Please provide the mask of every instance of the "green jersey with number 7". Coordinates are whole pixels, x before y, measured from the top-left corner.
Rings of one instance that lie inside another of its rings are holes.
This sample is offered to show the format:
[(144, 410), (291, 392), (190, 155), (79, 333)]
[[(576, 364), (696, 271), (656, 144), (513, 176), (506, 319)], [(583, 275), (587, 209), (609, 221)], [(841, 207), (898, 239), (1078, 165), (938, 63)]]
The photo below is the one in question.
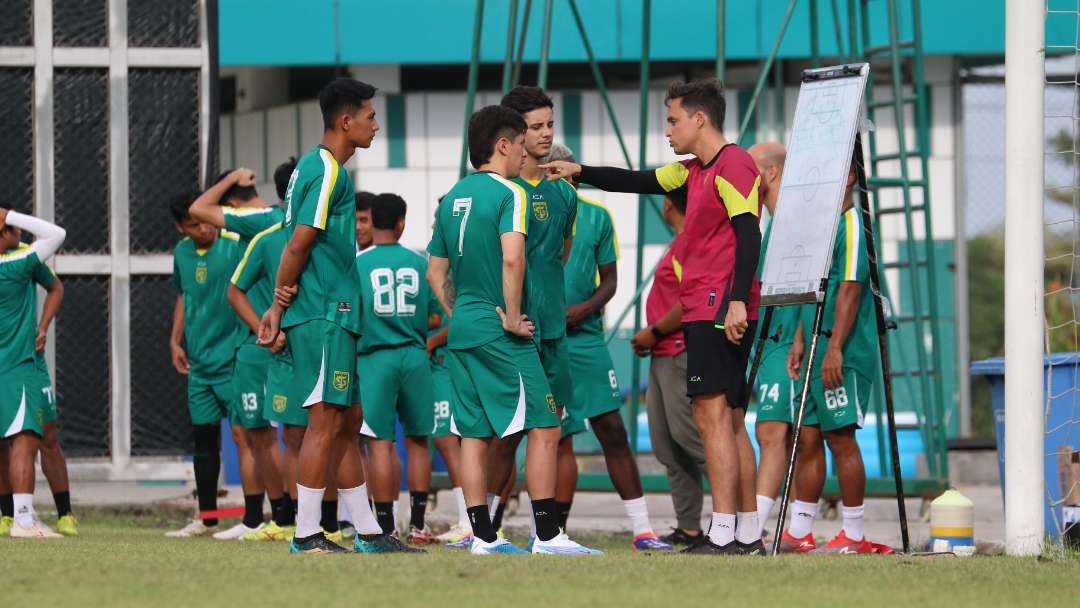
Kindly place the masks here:
[[(450, 272), (456, 294), (448, 339), (448, 349), (468, 349), (486, 344), (506, 334), (495, 307), (505, 307), (502, 289), (502, 273), (503, 265), (501, 235), (510, 232), (527, 233), (526, 196), (521, 186), (492, 172), (478, 172), (461, 179), (440, 202), (428, 251), (431, 255), (449, 259)], [(523, 300), (522, 311), (527, 309)]]

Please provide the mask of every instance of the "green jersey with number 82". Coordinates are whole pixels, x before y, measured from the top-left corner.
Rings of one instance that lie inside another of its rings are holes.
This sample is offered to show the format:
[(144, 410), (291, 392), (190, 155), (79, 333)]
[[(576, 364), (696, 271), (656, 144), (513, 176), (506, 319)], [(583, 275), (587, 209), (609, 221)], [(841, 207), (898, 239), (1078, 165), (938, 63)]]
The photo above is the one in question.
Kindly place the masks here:
[[(521, 186), (492, 172), (478, 172), (463, 178), (443, 198), (436, 215), (434, 232), (427, 250), (431, 255), (448, 259), (456, 296), (448, 339), (448, 349), (469, 349), (488, 343), (506, 334), (495, 308), (504, 306), (502, 275), (503, 264), (501, 235), (512, 232), (527, 234), (526, 195)], [(526, 309), (523, 297), (522, 310)]]
[(427, 323), (432, 295), (426, 279), (427, 259), (422, 255), (397, 243), (373, 245), (356, 253), (356, 266), (361, 286), (361, 337), (358, 352), (365, 354), (382, 347), (412, 344), (420, 348), (426, 348)]

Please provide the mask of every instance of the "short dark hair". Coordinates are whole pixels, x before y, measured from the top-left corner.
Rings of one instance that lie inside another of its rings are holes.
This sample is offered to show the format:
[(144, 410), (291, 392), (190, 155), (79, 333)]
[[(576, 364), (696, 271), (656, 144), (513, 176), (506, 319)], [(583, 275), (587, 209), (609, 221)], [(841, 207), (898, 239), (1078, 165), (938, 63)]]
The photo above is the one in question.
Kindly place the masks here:
[(709, 119), (715, 129), (719, 130), (723, 128), (726, 111), (726, 104), (723, 85), (718, 79), (707, 79), (688, 82), (675, 81), (669, 87), (665, 103), (667, 105), (678, 98), (689, 115), (701, 110)]
[(671, 201), (673, 206), (680, 214), (685, 215), (687, 206), (687, 193), (685, 188), (677, 188), (677, 189), (667, 192), (665, 196)]
[(375, 196), (372, 206), (372, 224), (375, 229), (386, 230), (394, 229), (399, 221), (405, 217), (407, 210), (407, 205), (405, 200), (400, 196), (394, 193), (382, 193)]
[(533, 110), (545, 107), (550, 108), (554, 107), (553, 101), (540, 87), (525, 86), (519, 85), (510, 90), (501, 100), (500, 105), (514, 110), (523, 115)]
[(377, 195), (374, 193), (366, 191), (358, 191), (355, 196), (356, 206), (356, 211), (362, 211), (371, 210), (376, 199)]
[(365, 102), (373, 98), (377, 89), (371, 85), (352, 78), (342, 77), (330, 82), (319, 91), (319, 103), (326, 131), (332, 129), (338, 116), (344, 112), (354, 113)]
[[(223, 200), (228, 200), (234, 198), (244, 202), (250, 201), (258, 196), (257, 191), (254, 185), (248, 186), (233, 185), (223, 194)], [(218, 175), (214, 183), (219, 183), (227, 177), (233, 170), (229, 169)]]
[(297, 165), (297, 160), (295, 156), (291, 156), (288, 160), (277, 166), (274, 171), (273, 176), (275, 187), (279, 200), (284, 201), (287, 193), (288, 185), (291, 179), (291, 176)]
[(516, 111), (504, 106), (487, 106), (477, 111), (469, 118), (468, 141), (470, 161), (474, 168), (478, 168), (485, 163), (489, 162), (494, 153), (495, 145), (498, 139), (505, 137), (515, 137), (522, 134), (526, 131), (526, 123), (520, 114)]
[(189, 217), (189, 209), (191, 204), (197, 196), (192, 193), (183, 193), (172, 196), (169, 200), (169, 209), (175, 221), (178, 223)]

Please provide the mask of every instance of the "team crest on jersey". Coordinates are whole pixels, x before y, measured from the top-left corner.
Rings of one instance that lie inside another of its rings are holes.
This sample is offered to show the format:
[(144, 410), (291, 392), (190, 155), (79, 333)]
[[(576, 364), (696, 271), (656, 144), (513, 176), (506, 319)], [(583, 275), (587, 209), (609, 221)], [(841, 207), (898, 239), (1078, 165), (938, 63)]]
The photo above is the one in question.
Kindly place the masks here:
[(557, 406), (553, 395), (549, 393), (546, 397), (547, 404), (550, 412), (554, 414), (557, 413)]
[(284, 395), (274, 395), (272, 402), (273, 411), (279, 414), (284, 413), (287, 407), (287, 397)]
[(334, 371), (333, 382), (334, 390), (343, 391), (349, 388), (351, 372), (345, 371)]
[(549, 217), (549, 213), (546, 201), (541, 200), (539, 201), (533, 201), (532, 204), (535, 218), (540, 221), (546, 221)]
[(200, 262), (195, 271), (195, 279), (197, 283), (202, 284), (206, 283), (208, 275), (208, 269), (205, 263)]

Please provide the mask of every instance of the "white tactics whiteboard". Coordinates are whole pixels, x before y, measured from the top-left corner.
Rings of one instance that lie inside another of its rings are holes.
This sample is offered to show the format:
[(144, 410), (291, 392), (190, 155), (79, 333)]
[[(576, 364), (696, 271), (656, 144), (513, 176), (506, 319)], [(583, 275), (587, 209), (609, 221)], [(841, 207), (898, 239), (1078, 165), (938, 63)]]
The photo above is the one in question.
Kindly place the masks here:
[(869, 66), (865, 63), (830, 67), (804, 71), (782, 178), (771, 235), (761, 276), (763, 305), (777, 305), (820, 301), (824, 294), (819, 291), (830, 270), (833, 246), (856, 135)]

